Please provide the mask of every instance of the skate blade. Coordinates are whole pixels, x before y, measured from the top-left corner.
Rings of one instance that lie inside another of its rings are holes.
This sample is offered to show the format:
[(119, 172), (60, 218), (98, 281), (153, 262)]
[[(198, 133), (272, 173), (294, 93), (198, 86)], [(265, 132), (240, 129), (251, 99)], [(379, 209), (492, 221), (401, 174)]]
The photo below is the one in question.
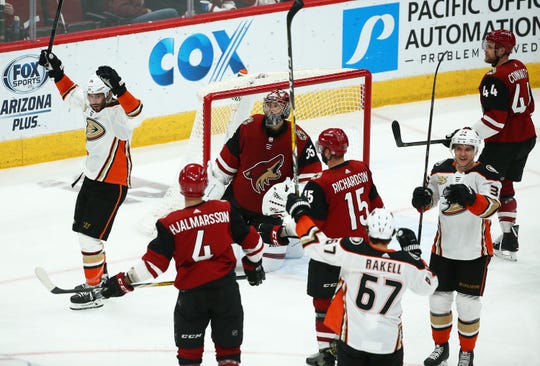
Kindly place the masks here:
[(79, 304), (71, 303), (70, 305), (70, 309), (73, 310), (83, 310), (99, 308), (103, 307), (103, 303), (102, 299), (99, 299), (94, 301), (83, 304)]
[(494, 250), (494, 255), (499, 258), (509, 261), (516, 262), (517, 260), (517, 252), (513, 252), (497, 250)]

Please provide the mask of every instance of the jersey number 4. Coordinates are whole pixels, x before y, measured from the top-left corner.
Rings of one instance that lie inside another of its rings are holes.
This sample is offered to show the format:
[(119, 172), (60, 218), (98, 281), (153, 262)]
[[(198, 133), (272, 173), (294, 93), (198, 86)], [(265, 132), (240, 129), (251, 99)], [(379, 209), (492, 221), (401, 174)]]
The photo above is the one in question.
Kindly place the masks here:
[[(511, 107), (514, 114), (517, 114), (525, 112), (531, 100), (530, 89), (529, 82), (526, 82), (525, 86), (523, 91), (520, 83), (516, 84), (515, 89), (514, 95), (512, 99), (512, 103)], [(482, 94), (486, 99), (490, 96), (496, 97), (499, 93), (495, 84), (491, 84), (490, 88), (484, 85), (482, 89)]]

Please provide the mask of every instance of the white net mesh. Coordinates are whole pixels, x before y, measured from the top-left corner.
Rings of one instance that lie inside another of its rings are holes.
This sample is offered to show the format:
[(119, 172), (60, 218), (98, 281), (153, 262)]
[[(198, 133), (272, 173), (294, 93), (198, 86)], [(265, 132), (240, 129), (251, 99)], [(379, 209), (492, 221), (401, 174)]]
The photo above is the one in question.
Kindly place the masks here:
[[(262, 113), (262, 100), (269, 91), (279, 88), (288, 90), (288, 72), (274, 72), (249, 75), (211, 84), (200, 90), (198, 94), (200, 102), (195, 118), (190, 140), (193, 151), (197, 153), (195, 162), (204, 163), (205, 156), (211, 158), (215, 157), (221, 147), (228, 137), (233, 134), (239, 124), (252, 114)], [(308, 125), (302, 122), (312, 119), (363, 111), (365, 103), (364, 96), (365, 76), (359, 75), (358, 71), (339, 69), (319, 69), (295, 71), (295, 90), (294, 94), (296, 122), (304, 128), (309, 129)], [(210, 130), (209, 141), (205, 141), (204, 134), (205, 125)], [(351, 123), (362, 130), (363, 118)], [(204, 111), (205, 103), (211, 115), (205, 116)], [(350, 78), (341, 79), (349, 74)]]

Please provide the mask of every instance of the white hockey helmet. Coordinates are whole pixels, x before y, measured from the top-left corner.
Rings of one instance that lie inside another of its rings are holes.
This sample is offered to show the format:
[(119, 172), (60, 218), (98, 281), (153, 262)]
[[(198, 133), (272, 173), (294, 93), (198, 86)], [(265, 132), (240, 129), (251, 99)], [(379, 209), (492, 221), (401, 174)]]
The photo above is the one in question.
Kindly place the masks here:
[(103, 93), (107, 98), (111, 89), (106, 85), (104, 83), (96, 74), (94, 74), (90, 76), (87, 86), (87, 94), (98, 94)]
[(474, 147), (475, 156), (478, 153), (482, 144), (482, 140), (476, 131), (468, 127), (466, 127), (459, 130), (452, 136), (450, 146), (450, 150), (452, 153), (454, 149), (454, 145), (469, 145)]
[(367, 218), (367, 226), (368, 236), (375, 239), (386, 240), (391, 240), (391, 239), (395, 233), (395, 226), (393, 214), (387, 209), (383, 208), (377, 208), (370, 212)]

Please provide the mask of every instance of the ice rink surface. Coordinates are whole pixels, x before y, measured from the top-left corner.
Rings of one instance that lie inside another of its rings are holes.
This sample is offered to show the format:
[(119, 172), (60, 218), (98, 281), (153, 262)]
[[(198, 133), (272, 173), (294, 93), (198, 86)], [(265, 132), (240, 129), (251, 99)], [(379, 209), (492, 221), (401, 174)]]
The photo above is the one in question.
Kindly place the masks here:
[[(76, 236), (70, 229), (77, 191), (69, 186), (81, 170), (83, 157), (18, 168), (0, 170), (0, 201), (3, 207), (0, 222), (0, 366), (32, 365), (51, 366), (120, 366), (177, 365), (171, 318), (178, 292), (172, 286), (166, 287), (139, 289), (121, 298), (108, 300), (103, 308), (84, 311), (73, 311), (68, 308), (69, 296), (49, 294), (34, 276), (34, 268), (41, 265), (49, 272), (53, 281), (62, 287), (72, 287), (82, 282), (81, 256)], [(475, 366), (540, 365), (537, 348), (540, 343), (540, 247), (538, 237), (538, 206), (540, 202), (540, 148), (536, 146), (531, 155), (522, 182), (516, 185), (520, 231), (520, 250), (516, 264), (492, 258), (483, 303), (480, 334), (475, 352)], [(316, 351), (314, 316), (310, 298), (305, 294), (307, 262), (307, 257), (286, 261), (283, 268), (268, 275), (263, 286), (251, 287), (244, 281), (240, 281), (245, 314), (245, 332), (242, 357), (244, 366), (305, 366), (305, 356)], [(371, 142), (371, 166), (375, 182), (386, 206), (394, 212), (399, 225), (418, 229), (418, 214), (410, 205), (412, 189), (422, 183), (426, 146), (396, 148), (389, 125), (395, 119), (400, 121), (404, 141), (426, 140), (430, 105), (428, 101), (379, 108), (373, 111)], [(119, 213), (106, 247), (110, 274), (127, 270), (144, 252), (150, 237), (139, 230), (145, 217), (156, 207), (167, 186), (175, 181), (179, 170), (189, 159), (189, 148), (186, 141), (133, 150), (133, 187)], [(419, 365), (432, 349), (427, 298), (408, 292), (403, 299), (403, 316), (406, 366)], [(446, 133), (475, 121), (481, 116), (478, 95), (435, 100), (432, 139), (443, 138)], [(424, 215), (422, 240), (423, 258), (428, 258), (436, 222), (436, 211)], [(437, 161), (451, 156), (443, 145), (431, 145), (428, 169)], [(455, 324), (451, 340), (449, 365), (457, 364), (458, 342)], [(213, 346), (207, 333), (203, 365), (215, 365)], [(493, 228), (495, 237), (501, 232), (495, 217)], [(174, 274), (169, 271), (158, 280), (171, 280)], [(536, 100), (540, 101), (540, 89), (534, 89)], [(536, 112), (537, 132), (540, 121)]]

